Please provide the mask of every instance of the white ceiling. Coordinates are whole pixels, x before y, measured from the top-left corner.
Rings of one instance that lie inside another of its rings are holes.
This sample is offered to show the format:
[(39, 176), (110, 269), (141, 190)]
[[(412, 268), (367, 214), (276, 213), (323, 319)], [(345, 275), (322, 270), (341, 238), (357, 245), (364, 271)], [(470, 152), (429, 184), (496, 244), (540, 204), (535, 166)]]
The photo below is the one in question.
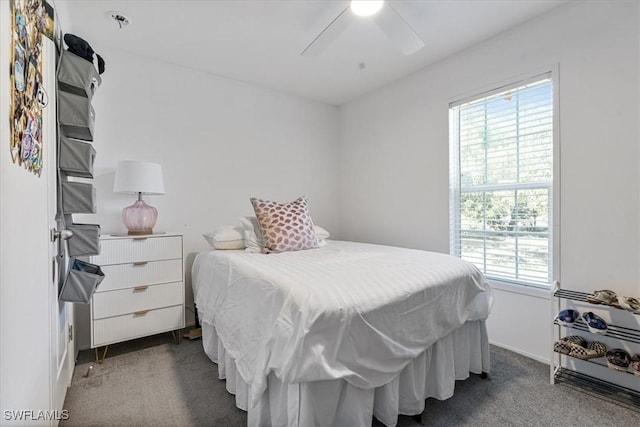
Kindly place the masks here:
[[(405, 56), (397, 51), (371, 19), (359, 18), (320, 56), (303, 58), (300, 53), (320, 32), (324, 27), (348, 5), (348, 1), (310, 0), (301, 1), (291, 0), (176, 1), (158, 0), (98, 1), (56, 0), (55, 4), (60, 13), (63, 30), (85, 38), (98, 51), (103, 47), (110, 47), (277, 90), (332, 104), (339, 105), (502, 32), (562, 4), (567, 0), (454, 0), (390, 1), (392, 5), (425, 41), (425, 48), (410, 56)], [(106, 18), (106, 11), (118, 10), (131, 19), (132, 24), (122, 29)]]

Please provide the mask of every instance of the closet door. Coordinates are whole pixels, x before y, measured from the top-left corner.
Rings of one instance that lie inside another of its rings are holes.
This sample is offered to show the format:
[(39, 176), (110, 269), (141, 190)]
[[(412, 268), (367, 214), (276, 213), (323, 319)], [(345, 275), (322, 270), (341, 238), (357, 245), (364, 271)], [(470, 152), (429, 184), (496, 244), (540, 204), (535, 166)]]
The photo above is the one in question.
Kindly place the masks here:
[[(67, 389), (70, 384), (75, 362), (73, 323), (73, 304), (59, 300), (58, 295), (61, 277), (59, 273), (67, 259), (59, 256), (61, 243), (59, 239), (54, 239), (49, 246), (49, 255), (52, 271), (49, 286), (52, 291), (49, 295), (49, 303), (51, 316), (50, 323), (50, 348), (51, 380), (50, 409), (61, 410), (65, 399)], [(44, 137), (49, 141), (52, 148), (56, 146), (56, 82), (55, 67), (56, 57), (54, 44), (48, 39), (44, 39), (43, 60), (48, 73), (43, 77), (46, 90), (49, 94), (50, 104), (43, 112), (43, 127), (45, 131)], [(56, 149), (49, 149), (45, 171), (49, 183), (48, 191), (47, 217), (50, 231), (61, 228), (56, 219), (57, 207), (56, 187), (58, 179), (56, 165)]]

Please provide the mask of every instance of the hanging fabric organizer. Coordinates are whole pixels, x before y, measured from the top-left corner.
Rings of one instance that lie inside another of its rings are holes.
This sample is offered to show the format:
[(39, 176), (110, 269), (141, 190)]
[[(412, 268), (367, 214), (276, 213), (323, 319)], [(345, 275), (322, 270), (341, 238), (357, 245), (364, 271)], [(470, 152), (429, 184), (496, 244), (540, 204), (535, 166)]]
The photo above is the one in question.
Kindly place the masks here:
[(72, 214), (92, 214), (96, 212), (96, 192), (94, 186), (86, 180), (93, 178), (96, 152), (92, 145), (94, 134), (95, 113), (91, 103), (94, 95), (102, 80), (92, 62), (67, 50), (61, 49), (57, 72), (58, 162), (58, 229), (65, 229), (74, 233), (67, 241), (66, 259), (62, 261), (59, 276), (60, 289), (59, 300), (80, 303), (89, 303), (96, 288), (105, 276), (99, 266), (75, 258), (100, 254), (100, 226), (95, 224), (77, 224), (73, 222)]
[(60, 171), (65, 173), (69, 176), (73, 176), (85, 178), (93, 178), (93, 165), (96, 152), (92, 145), (88, 143), (59, 135), (60, 153), (60, 157), (58, 166)]

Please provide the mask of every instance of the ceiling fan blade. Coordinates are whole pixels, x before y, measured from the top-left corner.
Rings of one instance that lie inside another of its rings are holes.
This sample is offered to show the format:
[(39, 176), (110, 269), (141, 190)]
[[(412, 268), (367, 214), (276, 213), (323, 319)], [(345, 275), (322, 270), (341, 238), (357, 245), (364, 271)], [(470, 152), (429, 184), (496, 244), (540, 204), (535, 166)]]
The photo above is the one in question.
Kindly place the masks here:
[(405, 55), (410, 55), (424, 47), (424, 42), (408, 23), (404, 19), (391, 5), (385, 2), (384, 6), (380, 12), (373, 16), (375, 22), (397, 48)]
[(353, 14), (348, 11), (349, 7), (347, 7), (306, 47), (301, 54), (303, 56), (313, 56), (317, 55), (326, 49), (330, 43), (334, 41), (349, 25), (353, 20)]

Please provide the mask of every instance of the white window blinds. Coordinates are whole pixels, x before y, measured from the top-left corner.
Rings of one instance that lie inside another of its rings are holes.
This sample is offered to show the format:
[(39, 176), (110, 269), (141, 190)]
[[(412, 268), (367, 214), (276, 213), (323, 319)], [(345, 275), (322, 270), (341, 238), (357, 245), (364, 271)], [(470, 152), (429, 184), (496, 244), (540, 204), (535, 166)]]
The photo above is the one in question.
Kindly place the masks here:
[(450, 208), (451, 253), (476, 264), (488, 278), (529, 285), (549, 286), (552, 280), (553, 122), (553, 87), (549, 74), (533, 80), (497, 90), (450, 106), (450, 147), (451, 151)]

